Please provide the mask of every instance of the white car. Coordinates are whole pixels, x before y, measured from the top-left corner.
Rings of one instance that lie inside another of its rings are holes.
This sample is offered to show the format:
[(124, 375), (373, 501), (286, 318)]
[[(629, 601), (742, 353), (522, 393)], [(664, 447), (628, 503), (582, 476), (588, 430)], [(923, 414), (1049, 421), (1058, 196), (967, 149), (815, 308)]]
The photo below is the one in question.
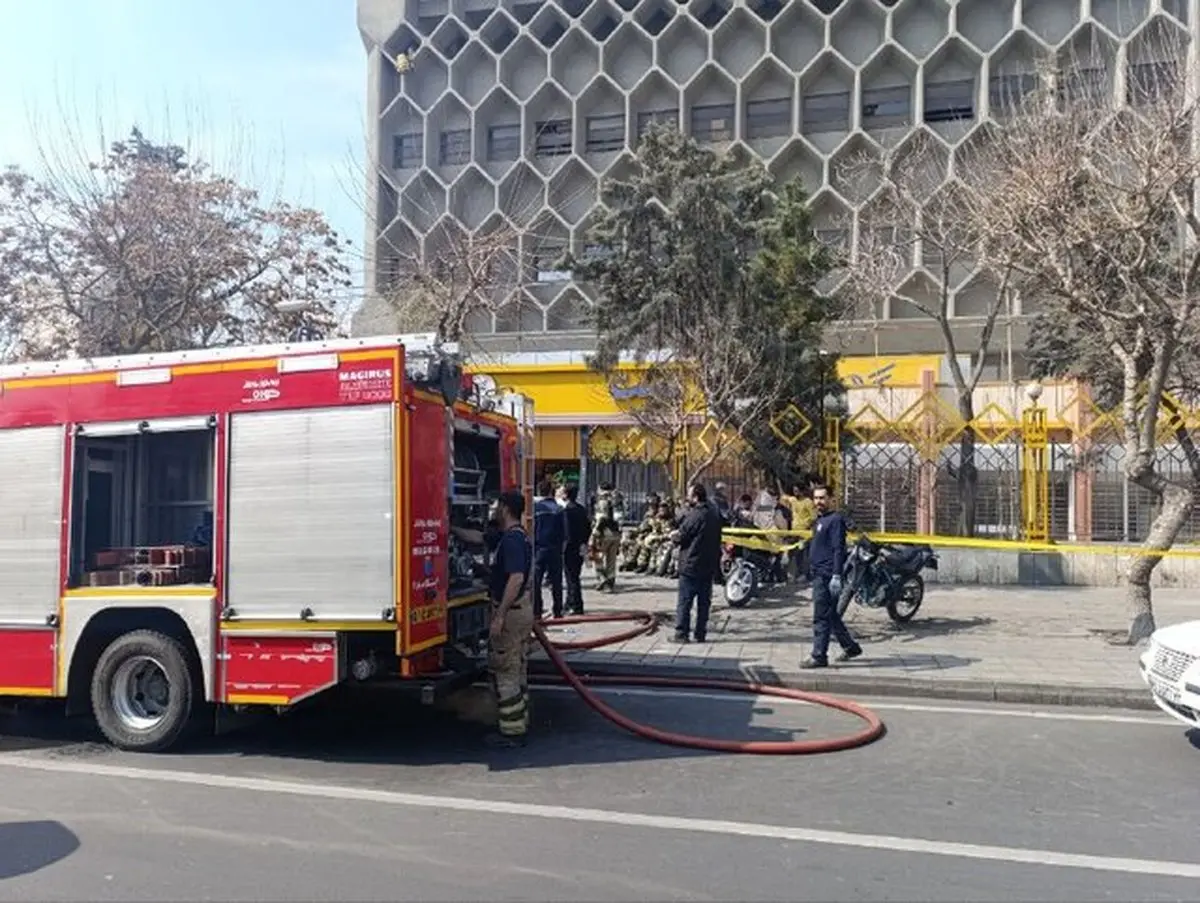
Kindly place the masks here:
[(1159, 629), (1151, 636), (1148, 650), (1139, 658), (1142, 676), (1149, 687), (1154, 701), (1163, 711), (1190, 727), (1200, 727), (1200, 620), (1173, 625)]

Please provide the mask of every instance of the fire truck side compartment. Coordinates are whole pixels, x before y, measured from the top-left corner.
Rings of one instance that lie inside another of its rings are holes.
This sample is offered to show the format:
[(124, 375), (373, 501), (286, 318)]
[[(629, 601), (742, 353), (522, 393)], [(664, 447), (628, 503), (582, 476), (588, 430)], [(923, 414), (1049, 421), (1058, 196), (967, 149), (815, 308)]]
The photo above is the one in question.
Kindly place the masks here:
[(56, 663), (56, 632), (51, 624), (57, 613), (59, 593), (62, 486), (65, 432), (60, 426), (0, 430), (0, 553), (0, 628), (5, 640), (0, 657), (0, 694), (49, 695), (53, 692)]
[(381, 613), (395, 607), (395, 447), (393, 406), (381, 404), (343, 407), (237, 413), (231, 416), (230, 439), (226, 605), (246, 620), (381, 620)]
[(0, 485), (3, 495), (0, 501), (0, 625), (47, 625), (47, 619), (57, 612), (60, 582), (60, 543), (62, 524), (63, 481), (65, 430), (59, 426), (0, 430)]

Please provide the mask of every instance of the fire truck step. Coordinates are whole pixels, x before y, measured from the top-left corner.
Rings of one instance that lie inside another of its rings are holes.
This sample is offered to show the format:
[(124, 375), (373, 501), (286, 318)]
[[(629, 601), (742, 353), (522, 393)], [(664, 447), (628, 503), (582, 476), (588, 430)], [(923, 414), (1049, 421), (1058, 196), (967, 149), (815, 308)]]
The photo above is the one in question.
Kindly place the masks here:
[(470, 670), (458, 672), (433, 680), (422, 683), (420, 697), (423, 705), (438, 705), (448, 697), (469, 687), (486, 677), (486, 668), (478, 667)]

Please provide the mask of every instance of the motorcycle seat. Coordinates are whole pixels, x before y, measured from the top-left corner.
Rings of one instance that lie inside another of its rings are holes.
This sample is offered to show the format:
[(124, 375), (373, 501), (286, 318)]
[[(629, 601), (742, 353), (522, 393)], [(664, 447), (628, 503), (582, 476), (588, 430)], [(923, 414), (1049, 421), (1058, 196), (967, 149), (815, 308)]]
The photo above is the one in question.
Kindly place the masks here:
[(884, 551), (884, 558), (891, 565), (903, 569), (916, 567), (919, 562), (928, 554), (928, 548), (917, 546), (900, 546), (898, 547), (887, 547)]

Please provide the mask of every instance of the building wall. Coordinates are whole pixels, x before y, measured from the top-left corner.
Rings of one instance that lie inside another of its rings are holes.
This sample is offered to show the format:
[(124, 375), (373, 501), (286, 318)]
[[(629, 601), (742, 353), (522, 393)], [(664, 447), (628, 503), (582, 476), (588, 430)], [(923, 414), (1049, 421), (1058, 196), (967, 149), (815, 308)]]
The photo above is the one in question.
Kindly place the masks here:
[[(669, 121), (705, 142), (759, 156), (781, 180), (800, 175), (812, 189), (817, 233), (831, 241), (852, 240), (865, 197), (841, 177), (846, 159), (885, 146), (903, 149), (920, 130), (939, 138), (944, 175), (952, 178), (958, 153), (1001, 96), (1019, 88), (1039, 48), (1104, 68), (1113, 92), (1124, 82), (1113, 74), (1152, 59), (1170, 37), (1187, 38), (1197, 25), (1193, 0), (639, 0), (359, 0), (359, 23), (368, 51), (373, 152), (379, 167), (369, 178), (369, 290), (384, 285), (412, 257), (433, 255), (464, 234), (516, 226), (513, 252), (522, 267), (504, 283), (507, 304), (470, 324), (484, 346), (512, 351), (586, 347), (587, 297), (552, 265), (567, 247), (582, 252), (603, 176), (627, 173), (639, 131), (652, 119)], [(878, 326), (847, 331), (848, 347), (861, 353), (939, 351), (941, 337), (913, 306), (897, 300), (878, 313)], [(952, 302), (966, 340), (992, 289), (985, 279), (962, 272)], [(359, 333), (400, 327), (386, 307), (368, 302), (355, 323)], [(931, 274), (918, 274), (901, 288), (918, 295), (931, 290)], [(403, 52), (412, 66), (401, 76), (392, 61)]]

